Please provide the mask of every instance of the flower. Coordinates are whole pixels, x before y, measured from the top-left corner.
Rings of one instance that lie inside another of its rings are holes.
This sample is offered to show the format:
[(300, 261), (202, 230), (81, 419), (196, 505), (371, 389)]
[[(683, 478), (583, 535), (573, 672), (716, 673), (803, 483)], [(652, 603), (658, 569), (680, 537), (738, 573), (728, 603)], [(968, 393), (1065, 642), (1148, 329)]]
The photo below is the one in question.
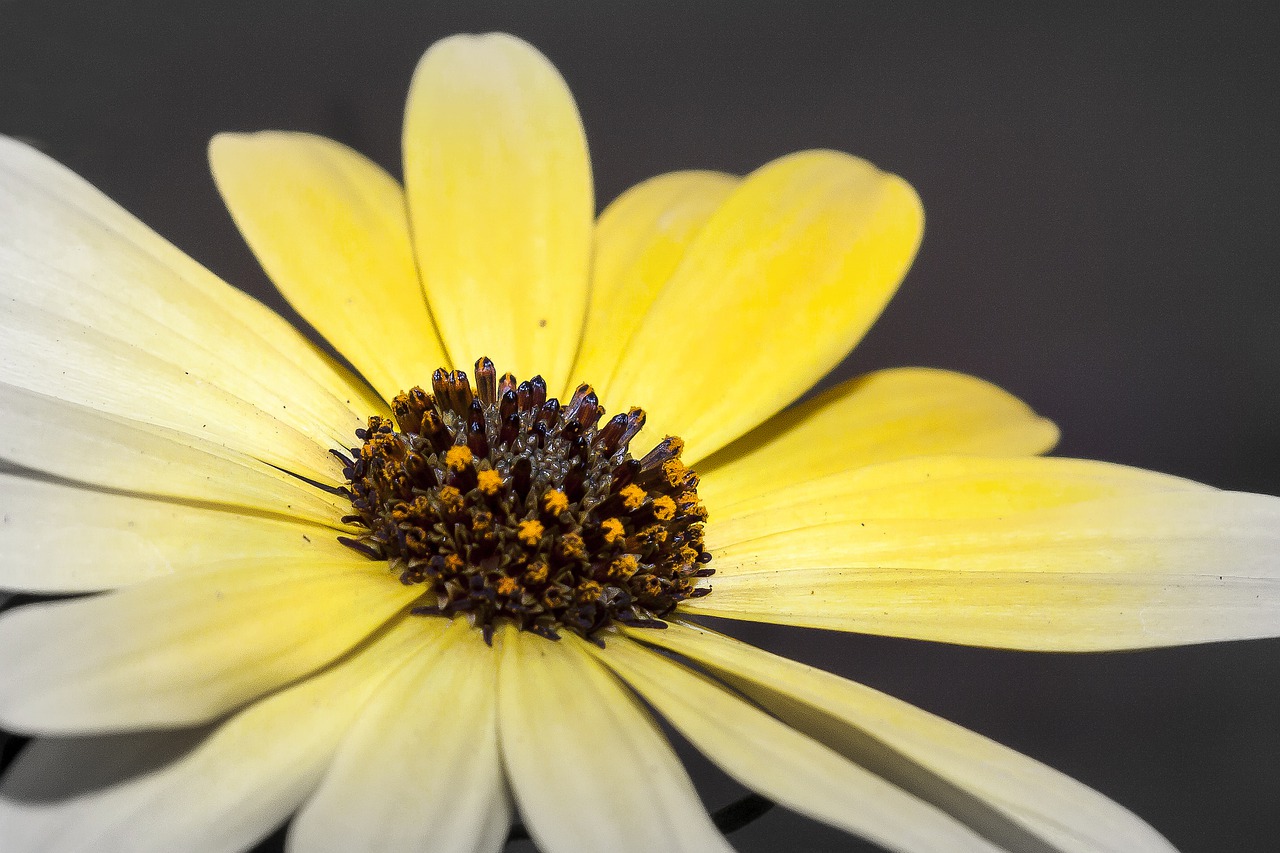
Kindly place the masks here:
[[(728, 850), (643, 701), (731, 776), (790, 808), (900, 851), (1169, 850), (1168, 842), (1120, 806), (1028, 758), (878, 692), (751, 647), (698, 624), (701, 615), (1031, 650), (1099, 650), (1270, 636), (1280, 629), (1274, 558), (1280, 502), (1121, 466), (1039, 456), (1056, 442), (1055, 428), (1004, 392), (971, 377), (922, 368), (878, 371), (786, 409), (848, 351), (884, 306), (913, 257), (923, 226), (918, 198), (906, 183), (848, 155), (819, 150), (786, 156), (741, 179), (706, 171), (665, 174), (625, 192), (595, 222), (584, 132), (564, 83), (540, 54), (511, 36), (449, 38), (427, 52), (413, 80), (405, 128), (405, 187), (347, 148), (309, 135), (219, 136), (210, 148), (214, 175), (238, 226), (285, 297), (360, 373), (359, 379), (258, 303), (219, 281), (67, 171), (14, 141), (0, 142), (0, 455), (29, 472), (3, 475), (0, 589), (97, 595), (15, 608), (0, 618), (0, 726), (35, 735), (0, 785), (0, 845), (13, 850), (236, 850), (250, 846), (297, 812), (289, 834), (294, 850), (487, 850), (501, 847), (516, 807), (543, 850)], [(73, 790), (50, 791), (50, 771), (74, 777)]]

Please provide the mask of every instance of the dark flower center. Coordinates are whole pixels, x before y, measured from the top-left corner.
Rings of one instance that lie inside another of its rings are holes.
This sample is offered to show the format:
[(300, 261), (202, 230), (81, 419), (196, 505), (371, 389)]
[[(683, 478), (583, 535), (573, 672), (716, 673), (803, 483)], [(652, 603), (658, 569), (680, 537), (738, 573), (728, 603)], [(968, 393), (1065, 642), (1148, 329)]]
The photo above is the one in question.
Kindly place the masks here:
[(604, 411), (590, 386), (581, 384), (566, 404), (549, 397), (541, 376), (519, 383), (510, 373), (498, 378), (491, 360), (477, 361), (474, 389), (464, 371), (436, 370), (430, 394), (417, 386), (393, 400), (394, 422), (374, 415), (356, 436), (364, 442), (345, 462), (354, 513), (343, 520), (366, 529), (358, 538), (339, 537), (342, 543), (374, 559), (387, 560), (403, 584), (424, 584), (423, 604), (412, 611), (424, 615), (467, 615), (491, 637), (495, 620), (508, 617), (520, 628), (554, 639), (563, 628), (588, 638), (614, 621), (640, 627), (666, 627), (662, 620), (680, 601), (708, 593), (696, 580), (712, 574), (701, 531), (707, 514), (697, 495), (698, 475), (681, 463), (682, 439), (668, 435), (639, 460), (630, 456), (629, 443), (644, 425), (645, 412), (635, 407), (600, 424)]

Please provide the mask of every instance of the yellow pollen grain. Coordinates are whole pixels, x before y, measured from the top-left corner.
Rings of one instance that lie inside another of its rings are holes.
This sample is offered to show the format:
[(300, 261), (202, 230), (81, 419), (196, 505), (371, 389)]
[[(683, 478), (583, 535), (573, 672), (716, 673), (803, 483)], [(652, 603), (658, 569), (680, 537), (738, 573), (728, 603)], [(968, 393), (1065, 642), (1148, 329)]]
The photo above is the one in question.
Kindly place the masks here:
[(581, 535), (571, 531), (560, 538), (560, 549), (564, 556), (570, 558), (581, 558), (585, 553), (585, 543)]
[(665, 495), (661, 495), (654, 500), (653, 506), (653, 510), (655, 518), (661, 521), (665, 521), (670, 520), (674, 516), (676, 508), (676, 504), (673, 499)]
[(437, 497), (444, 509), (448, 512), (459, 512), (464, 506), (464, 500), (460, 491), (456, 488), (452, 486), (444, 486), (437, 490)]
[(496, 583), (494, 587), (495, 591), (500, 595), (506, 596), (510, 596), (518, 590), (519, 585), (515, 579), (508, 577), (502, 577)]
[(677, 459), (670, 459), (662, 463), (661, 468), (664, 478), (670, 486), (677, 487), (682, 484), (688, 472), (688, 468), (681, 462)]
[(517, 528), (517, 537), (524, 544), (531, 547), (536, 546), (539, 542), (544, 532), (544, 527), (540, 521), (534, 520), (525, 520), (520, 523)]
[(538, 585), (546, 582), (549, 574), (549, 569), (545, 562), (538, 561), (532, 564), (524, 574), (523, 579), (526, 584), (534, 585)]
[(455, 553), (453, 553), (446, 556), (445, 561), (445, 566), (448, 571), (456, 573), (461, 571), (465, 567), (465, 562), (462, 557)]
[(622, 489), (620, 493), (625, 507), (630, 510), (638, 509), (643, 503), (648, 494), (642, 488), (634, 484), (631, 484)]
[(544, 511), (553, 516), (557, 516), (568, 509), (569, 503), (567, 496), (564, 492), (557, 489), (552, 489), (547, 491), (543, 497), (543, 507)]
[(668, 537), (668, 532), (665, 526), (658, 524), (651, 524), (636, 533), (638, 538), (659, 545), (665, 543)]
[(594, 601), (598, 599), (602, 592), (602, 587), (595, 581), (588, 580), (583, 582), (577, 587), (575, 597), (580, 601)]
[(610, 579), (617, 580), (625, 580), (630, 578), (638, 571), (639, 567), (637, 556), (630, 554), (626, 554), (614, 560), (609, 566), (608, 575)]
[(500, 492), (503, 486), (503, 480), (501, 475), (498, 471), (491, 469), (481, 470), (477, 475), (478, 487), (481, 492), (488, 496), (494, 496)]
[(466, 469), (473, 462), (473, 455), (470, 449), (464, 445), (454, 445), (446, 452), (445, 461), (448, 468), (453, 471), (460, 472)]
[(601, 522), (600, 528), (603, 534), (605, 542), (609, 544), (615, 544), (621, 541), (625, 535), (625, 529), (621, 521), (614, 517), (610, 517)]

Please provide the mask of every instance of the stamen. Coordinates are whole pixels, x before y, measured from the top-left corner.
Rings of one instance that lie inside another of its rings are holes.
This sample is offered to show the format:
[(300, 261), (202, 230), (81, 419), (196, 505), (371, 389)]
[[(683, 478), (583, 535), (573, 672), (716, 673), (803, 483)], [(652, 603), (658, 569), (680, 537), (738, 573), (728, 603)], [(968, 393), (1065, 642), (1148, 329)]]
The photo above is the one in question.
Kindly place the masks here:
[(547, 396), (547, 385), (540, 375), (519, 383), (509, 372), (499, 377), (492, 362), (484, 357), (475, 364), (475, 389), (464, 371), (435, 370), (429, 393), (415, 386), (392, 401), (394, 422), (375, 416), (355, 435), (364, 443), (347, 458), (339, 452), (354, 509), (343, 521), (365, 530), (358, 537), (339, 540), (368, 558), (385, 560), (405, 585), (423, 584), (425, 597), (412, 613), (451, 616), (465, 613), (491, 637), (495, 620), (508, 617), (520, 628), (555, 640), (564, 629), (596, 641), (594, 633), (614, 622), (641, 627), (666, 627), (662, 620), (680, 601), (710, 592), (699, 580), (712, 574), (701, 530), (707, 514), (696, 493), (697, 475), (679, 461), (684, 442), (670, 435), (638, 460), (630, 455), (629, 444), (644, 425), (645, 413), (637, 407), (602, 422), (605, 412), (592, 386), (580, 385), (566, 404)]

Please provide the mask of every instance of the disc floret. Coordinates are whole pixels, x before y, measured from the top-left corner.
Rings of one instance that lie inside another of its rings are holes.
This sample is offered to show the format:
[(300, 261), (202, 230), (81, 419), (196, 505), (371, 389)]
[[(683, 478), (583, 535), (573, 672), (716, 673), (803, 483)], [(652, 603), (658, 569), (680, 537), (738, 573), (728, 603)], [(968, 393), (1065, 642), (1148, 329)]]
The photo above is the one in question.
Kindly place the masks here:
[(632, 458), (628, 445), (644, 425), (645, 413), (635, 407), (600, 424), (605, 412), (591, 386), (580, 385), (566, 404), (547, 396), (547, 385), (540, 375), (519, 383), (511, 373), (499, 377), (490, 359), (476, 362), (474, 388), (464, 371), (436, 370), (430, 394), (417, 386), (393, 399), (394, 421), (374, 415), (356, 436), (364, 443), (344, 462), (354, 512), (343, 520), (364, 530), (358, 537), (339, 540), (372, 559), (386, 560), (404, 585), (424, 585), (423, 602), (412, 611), (420, 615), (468, 616), (490, 636), (496, 619), (510, 618), (519, 628), (554, 639), (563, 628), (588, 638), (613, 622), (644, 627), (666, 627), (662, 620), (682, 601), (711, 591), (697, 582), (713, 573), (702, 541), (706, 512), (697, 495), (698, 475), (679, 461), (684, 442), (668, 435), (640, 459)]

